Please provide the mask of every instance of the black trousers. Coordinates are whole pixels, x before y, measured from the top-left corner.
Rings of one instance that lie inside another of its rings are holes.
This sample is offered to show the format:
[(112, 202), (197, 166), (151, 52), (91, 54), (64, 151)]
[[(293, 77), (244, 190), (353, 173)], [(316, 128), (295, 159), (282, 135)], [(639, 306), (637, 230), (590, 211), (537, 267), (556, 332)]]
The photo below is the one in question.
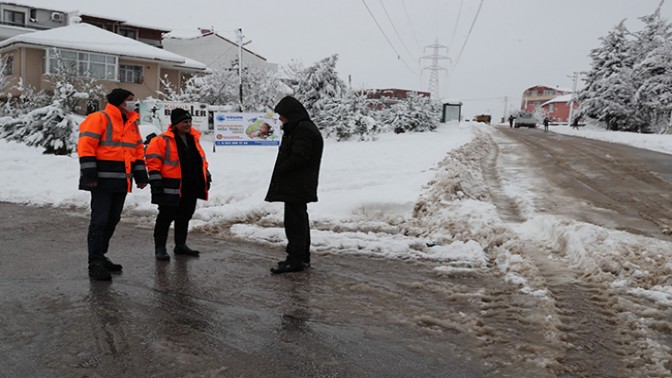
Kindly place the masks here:
[(91, 217), (89, 226), (87, 239), (88, 245), (88, 264), (100, 263), (105, 260), (105, 255), (109, 248), (109, 243), (120, 220), (127, 192), (105, 192), (91, 191)]
[(284, 219), (284, 223), (285, 233), (288, 241), (286, 249), (287, 255), (287, 261), (291, 263), (297, 263), (310, 262), (310, 246), (311, 242), (310, 237), (309, 217), (308, 216), (306, 203), (293, 203), (285, 202)]
[(194, 195), (193, 197), (181, 197), (178, 206), (174, 206), (158, 205), (159, 214), (157, 216), (154, 231), (154, 238), (163, 238), (167, 239), (170, 225), (174, 220), (174, 239), (176, 245), (185, 245), (186, 243), (189, 222), (195, 211), (197, 199)]

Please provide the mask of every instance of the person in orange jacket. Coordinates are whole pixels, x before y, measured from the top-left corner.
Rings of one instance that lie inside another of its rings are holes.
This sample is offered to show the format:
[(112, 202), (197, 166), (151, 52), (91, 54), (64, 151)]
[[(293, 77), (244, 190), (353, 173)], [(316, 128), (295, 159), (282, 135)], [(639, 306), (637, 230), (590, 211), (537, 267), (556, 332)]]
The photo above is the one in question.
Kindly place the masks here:
[(175, 247), (173, 251), (176, 255), (199, 256), (199, 251), (189, 248), (186, 243), (189, 222), (195, 211), (197, 199), (207, 200), (211, 179), (205, 154), (200, 142), (200, 132), (192, 127), (192, 118), (190, 113), (179, 107), (171, 111), (171, 124), (167, 131), (152, 139), (147, 147), (146, 156), (152, 195), (152, 203), (157, 204), (159, 212), (157, 216), (154, 230), (155, 256), (157, 260), (166, 261), (170, 259), (166, 249), (166, 244), (170, 225), (174, 220), (174, 235)]
[(127, 193), (131, 191), (133, 178), (141, 189), (147, 185), (148, 179), (144, 157), (144, 147), (137, 123), (140, 117), (135, 110), (135, 98), (132, 92), (117, 87), (106, 96), (108, 103), (103, 111), (92, 113), (81, 123), (77, 149), (80, 163), (80, 178), (79, 189), (91, 192), (91, 217), (87, 236), (88, 250), (88, 264), (89, 276), (96, 280), (111, 280), (111, 272), (120, 272), (123, 266), (114, 263), (104, 255), (108, 252), (111, 238), (119, 221)]

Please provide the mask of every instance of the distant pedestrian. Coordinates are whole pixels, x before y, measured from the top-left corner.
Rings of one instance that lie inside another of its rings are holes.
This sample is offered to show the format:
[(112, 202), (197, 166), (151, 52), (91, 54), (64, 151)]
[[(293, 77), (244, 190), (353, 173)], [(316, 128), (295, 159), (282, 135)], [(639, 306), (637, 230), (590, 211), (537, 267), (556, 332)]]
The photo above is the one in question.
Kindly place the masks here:
[(141, 189), (147, 185), (148, 179), (144, 157), (144, 147), (137, 123), (140, 117), (135, 110), (135, 99), (132, 92), (117, 87), (106, 96), (108, 103), (103, 111), (92, 113), (81, 123), (77, 150), (81, 168), (79, 189), (91, 191), (91, 217), (87, 235), (88, 251), (88, 266), (89, 276), (95, 280), (111, 280), (111, 272), (118, 272), (122, 270), (122, 265), (114, 263), (104, 255), (108, 252), (110, 240), (120, 219), (127, 192), (131, 191), (133, 178)]
[(284, 227), (287, 240), (286, 252), (288, 256), (271, 269), (272, 273), (277, 274), (302, 271), (310, 265), (310, 230), (307, 203), (317, 201), (317, 192), (319, 173), (323, 149), (323, 139), (320, 132), (301, 103), (294, 98), (289, 96), (282, 99), (276, 106), (274, 110), (282, 123), (283, 134), (271, 179), (269, 189), (265, 200), (271, 202), (284, 202)]
[(544, 131), (548, 131), (549, 129), (549, 121), (548, 117), (545, 117), (543, 121), (544, 129)]
[(579, 126), (579, 117), (575, 117), (571, 123), (571, 127), (578, 130)]
[(509, 124), (510, 124), (510, 128), (513, 128), (514, 121), (515, 117), (512, 115), (511, 114), (508, 118)]
[(166, 131), (151, 140), (147, 148), (147, 165), (152, 196), (152, 203), (157, 204), (159, 212), (156, 219), (154, 230), (155, 255), (156, 259), (165, 261), (170, 259), (166, 247), (170, 225), (174, 221), (174, 238), (175, 246), (173, 251), (176, 255), (199, 256), (200, 252), (187, 246), (186, 242), (189, 222), (195, 211), (197, 199), (207, 200), (210, 186), (211, 178), (205, 153), (200, 143), (200, 132), (192, 127), (192, 118), (190, 113), (177, 107), (171, 111), (171, 124)]

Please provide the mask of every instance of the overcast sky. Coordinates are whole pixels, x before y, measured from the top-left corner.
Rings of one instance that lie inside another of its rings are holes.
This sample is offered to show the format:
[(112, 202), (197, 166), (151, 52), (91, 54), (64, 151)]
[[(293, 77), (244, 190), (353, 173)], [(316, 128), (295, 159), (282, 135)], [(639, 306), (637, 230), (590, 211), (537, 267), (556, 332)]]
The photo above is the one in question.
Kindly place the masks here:
[[(437, 41), (448, 48), (438, 51), (452, 59), (438, 62), (448, 70), (439, 72), (440, 93), (443, 98), (461, 99), (464, 103), (463, 114), (468, 117), (485, 112), (500, 118), (505, 108), (505, 96), (511, 109), (519, 108), (523, 89), (539, 84), (571, 88), (570, 74), (589, 69), (588, 52), (600, 44), (599, 39), (624, 18), (630, 30), (641, 30), (640, 16), (651, 14), (661, 0), (309, 0), (247, 0), (231, 1), (193, 0), (185, 1), (165, 0), (161, 2), (146, 0), (119, 2), (80, 0), (9, 0), (13, 2), (67, 11), (79, 9), (83, 12), (114, 17), (137, 23), (167, 28), (180, 33), (211, 27), (235, 41), (235, 29), (242, 28), (247, 40), (252, 41), (247, 47), (271, 61), (283, 65), (295, 59), (307, 65), (335, 53), (341, 55), (337, 69), (346, 83), (350, 74), (354, 88), (397, 88), (428, 90), (429, 72), (421, 68), (432, 65), (430, 60), (419, 60), (422, 55), (431, 55), (433, 51), (424, 47)], [(672, 19), (672, 0), (663, 5), (662, 14), (665, 19)]]

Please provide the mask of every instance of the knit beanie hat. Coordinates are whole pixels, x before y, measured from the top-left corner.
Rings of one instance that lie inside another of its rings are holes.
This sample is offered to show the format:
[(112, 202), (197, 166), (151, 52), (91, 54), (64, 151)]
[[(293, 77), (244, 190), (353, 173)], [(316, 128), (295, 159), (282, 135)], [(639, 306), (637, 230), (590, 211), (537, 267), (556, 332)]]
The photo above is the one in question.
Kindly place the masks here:
[(109, 104), (116, 106), (121, 105), (130, 96), (134, 96), (133, 92), (120, 88), (116, 88), (111, 91), (106, 97)]
[(176, 108), (171, 111), (171, 125), (175, 125), (187, 119), (191, 119), (192, 118), (189, 112), (181, 108)]

